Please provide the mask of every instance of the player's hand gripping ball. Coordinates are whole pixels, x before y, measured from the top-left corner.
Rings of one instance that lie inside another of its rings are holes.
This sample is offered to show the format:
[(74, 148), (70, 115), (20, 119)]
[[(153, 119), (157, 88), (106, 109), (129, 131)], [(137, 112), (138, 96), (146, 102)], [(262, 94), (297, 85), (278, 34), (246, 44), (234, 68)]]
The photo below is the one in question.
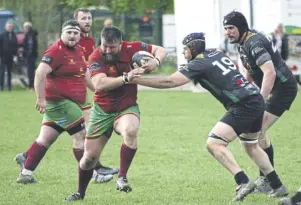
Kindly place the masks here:
[(147, 64), (147, 63), (149, 59), (154, 59), (154, 57), (151, 53), (144, 51), (139, 51), (135, 53), (132, 57), (132, 63), (134, 67), (134, 68), (141, 67)]

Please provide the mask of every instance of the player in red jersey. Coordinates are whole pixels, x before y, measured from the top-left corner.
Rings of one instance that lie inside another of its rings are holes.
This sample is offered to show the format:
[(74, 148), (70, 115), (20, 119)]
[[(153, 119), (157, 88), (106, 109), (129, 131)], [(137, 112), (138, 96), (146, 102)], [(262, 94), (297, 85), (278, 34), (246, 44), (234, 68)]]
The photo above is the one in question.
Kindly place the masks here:
[(153, 54), (156, 58), (148, 60), (144, 68), (149, 72), (153, 71), (166, 57), (166, 52), (162, 47), (141, 42), (128, 42), (122, 41), (121, 31), (117, 27), (111, 26), (107, 26), (102, 30), (101, 37), (101, 46), (95, 49), (89, 59), (89, 71), (91, 75), (92, 82), (96, 90), (92, 106), (85, 144), (85, 152), (79, 167), (79, 176), (78, 191), (64, 200), (67, 201), (82, 200), (85, 196), (86, 189), (93, 173), (93, 168), (105, 145), (109, 136), (111, 136), (113, 130), (123, 138), (123, 143), (120, 150), (120, 169), (117, 182), (117, 189), (129, 193), (132, 189), (127, 180), (127, 173), (133, 159), (137, 150), (137, 137), (139, 126), (140, 111), (137, 102), (137, 85), (127, 83), (134, 77), (141, 74), (139, 71), (144, 69), (139, 68), (133, 69), (131, 59), (134, 53), (138, 51), (147, 51)]
[(40, 113), (43, 113), (43, 120), (39, 136), (25, 153), (21, 153), (16, 156), (15, 161), (21, 166), (21, 172), (17, 180), (18, 183), (27, 184), (36, 182), (33, 176), (33, 172), (51, 145), (58, 137), (62, 132), (66, 131), (72, 136), (73, 144), (73, 152), (77, 162), (83, 157), (84, 139), (86, 134), (83, 115), (81, 109), (81, 105), (85, 103), (86, 97), (86, 64), (82, 50), (77, 45), (80, 38), (80, 28), (78, 23), (74, 20), (68, 20), (63, 25), (61, 38), (50, 46), (45, 52), (36, 72), (35, 85), (35, 89), (37, 97), (36, 108)]
[[(88, 59), (91, 54), (95, 48), (95, 46), (94, 48), (95, 42), (91, 35), (89, 33), (91, 28), (92, 22), (92, 15), (89, 9), (83, 8), (78, 8), (74, 13), (74, 19), (79, 23), (81, 31), (80, 42), (79, 40), (78, 46), (81, 47), (85, 57), (85, 61), (88, 62)], [(100, 163), (95, 164), (95, 170), (93, 176), (96, 182), (102, 183), (107, 182), (113, 179), (113, 174), (117, 174), (119, 170), (120, 169), (116, 168), (113, 169), (109, 167), (104, 166)], [(88, 127), (89, 117), (91, 105), (89, 101), (88, 94), (86, 100), (86, 101), (82, 108), (85, 121), (85, 124), (86, 128)], [(93, 83), (87, 83), (87, 87), (94, 92), (94, 88), (92, 84)], [(87, 82), (91, 82), (90, 80), (87, 80)], [(89, 74), (87, 77), (90, 78)]]

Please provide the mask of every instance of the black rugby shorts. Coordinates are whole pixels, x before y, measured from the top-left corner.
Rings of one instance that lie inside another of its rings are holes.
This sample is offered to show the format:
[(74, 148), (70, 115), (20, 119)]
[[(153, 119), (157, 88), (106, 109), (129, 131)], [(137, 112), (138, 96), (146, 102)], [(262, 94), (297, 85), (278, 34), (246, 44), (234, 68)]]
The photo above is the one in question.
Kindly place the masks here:
[(264, 101), (263, 97), (259, 94), (257, 95), (252, 95), (238, 103), (233, 104), (228, 107), (227, 112), (220, 121), (226, 124), (227, 124), (233, 128), (238, 136), (243, 133), (255, 133), (260, 131), (262, 126), (263, 117), (265, 105), (264, 107)]

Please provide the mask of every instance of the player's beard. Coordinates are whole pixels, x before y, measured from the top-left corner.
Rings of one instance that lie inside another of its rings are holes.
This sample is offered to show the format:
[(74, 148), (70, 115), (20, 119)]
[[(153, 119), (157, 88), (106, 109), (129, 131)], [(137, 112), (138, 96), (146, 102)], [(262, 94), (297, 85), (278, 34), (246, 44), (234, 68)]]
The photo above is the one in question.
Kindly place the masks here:
[(71, 49), (76, 47), (77, 43), (75, 39), (73, 40), (69, 40), (67, 46), (67, 47), (71, 48)]
[(89, 34), (91, 27), (92, 26), (86, 26), (86, 25), (83, 27), (81, 27), (81, 32), (85, 35)]
[(118, 62), (119, 58), (120, 58), (120, 54), (118, 53), (116, 54), (102, 54), (102, 58), (104, 61), (104, 63), (109, 64), (116, 64), (114, 63)]

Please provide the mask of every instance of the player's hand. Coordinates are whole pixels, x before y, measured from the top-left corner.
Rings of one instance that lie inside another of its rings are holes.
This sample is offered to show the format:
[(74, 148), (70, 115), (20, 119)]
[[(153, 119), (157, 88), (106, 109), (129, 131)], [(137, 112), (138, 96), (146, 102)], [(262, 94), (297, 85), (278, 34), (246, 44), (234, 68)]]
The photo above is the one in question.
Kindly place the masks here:
[(127, 75), (129, 81), (131, 81), (135, 78), (139, 77), (143, 74), (145, 73), (145, 69), (140, 67), (136, 68), (130, 71)]
[(149, 73), (153, 71), (154, 70), (159, 66), (159, 64), (158, 60), (154, 59), (156, 58), (145, 57), (142, 59), (146, 60), (145, 66), (144, 64), (142, 67), (144, 70), (145, 68), (145, 73)]
[(41, 113), (44, 113), (46, 110), (46, 100), (44, 99), (37, 99), (36, 105), (36, 109)]

